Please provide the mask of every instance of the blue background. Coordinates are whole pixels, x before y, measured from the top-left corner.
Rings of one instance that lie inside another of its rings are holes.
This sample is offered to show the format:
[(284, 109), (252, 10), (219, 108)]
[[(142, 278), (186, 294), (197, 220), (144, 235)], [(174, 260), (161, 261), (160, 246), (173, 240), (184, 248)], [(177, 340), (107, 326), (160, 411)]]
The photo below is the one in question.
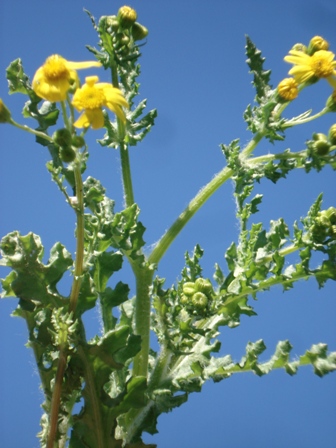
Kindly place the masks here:
[[(218, 145), (239, 137), (243, 145), (249, 141), (250, 135), (242, 118), (246, 105), (253, 101), (254, 94), (244, 55), (245, 34), (249, 35), (267, 58), (265, 67), (272, 69), (272, 83), (275, 87), (291, 67), (282, 60), (295, 42), (307, 43), (315, 35), (321, 35), (331, 43), (331, 50), (336, 51), (335, 19), (336, 6), (334, 1), (239, 1), (133, 0), (131, 5), (138, 11), (138, 20), (149, 28), (147, 43), (142, 49), (141, 98), (148, 97), (148, 107), (158, 109), (157, 124), (142, 144), (130, 150), (136, 203), (141, 207), (141, 220), (147, 228), (145, 237), (148, 247), (155, 243), (197, 192), (225, 163)], [(314, 375), (311, 367), (305, 367), (293, 378), (279, 370), (261, 379), (253, 374), (235, 375), (219, 384), (207, 383), (201, 394), (191, 395), (186, 405), (160, 417), (157, 436), (145, 435), (145, 442), (157, 443), (159, 448), (269, 448), (335, 448), (336, 374), (321, 379)], [(83, 7), (88, 8), (97, 19), (102, 15), (114, 14), (125, 3), (118, 1), (96, 0), (21, 1), (1, 2), (0, 95), (11, 110), (16, 121), (24, 123), (21, 111), (26, 98), (19, 94), (8, 97), (5, 70), (12, 60), (21, 57), (26, 71), (31, 77), (49, 55), (57, 52), (69, 60), (78, 61), (93, 59), (84, 44), (96, 45), (97, 38)], [(40, 234), (46, 250), (46, 258), (52, 245), (59, 240), (74, 252), (74, 216), (44, 167), (49, 158), (46, 149), (34, 143), (34, 137), (9, 126), (1, 126), (0, 140), (1, 236), (13, 230)], [(329, 282), (320, 292), (315, 280), (296, 284), (294, 289), (284, 294), (280, 287), (260, 295), (254, 305), (259, 317), (243, 317), (240, 327), (233, 330), (224, 328), (221, 338), (223, 355), (229, 353), (237, 360), (243, 355), (247, 342), (263, 338), (268, 348), (262, 359), (270, 357), (278, 340), (289, 339), (293, 345), (293, 357), (301, 355), (314, 343), (326, 342), (331, 350), (336, 350), (335, 331), (335, 283)], [(42, 396), (32, 352), (23, 347), (28, 338), (24, 321), (8, 317), (18, 303), (16, 299), (1, 300), (0, 323), (0, 348), (1, 352), (0, 387), (1, 398), (0, 419), (1, 446), (5, 448), (37, 448)], [(231, 183), (226, 183), (205, 205), (177, 238), (162, 261), (158, 274), (167, 279), (167, 285), (175, 282), (183, 266), (183, 255), (198, 243), (204, 248), (204, 275), (211, 278), (215, 261), (225, 268), (224, 252), (238, 233)], [(254, 191), (265, 195), (256, 219), (266, 222), (283, 216), (290, 225), (304, 215), (319, 193), (324, 192), (324, 209), (335, 204), (335, 174), (328, 167), (319, 173), (294, 172), (276, 185), (264, 180)], [(105, 131), (89, 131), (90, 155), (87, 174), (99, 178), (120, 210), (123, 203), (118, 152), (95, 144)], [(288, 131), (286, 141), (275, 146), (262, 142), (255, 154), (279, 151), (289, 147), (293, 150), (304, 149), (305, 141), (315, 132), (326, 132), (336, 120), (332, 113), (320, 120)], [(286, 110), (285, 116), (290, 117), (311, 108), (318, 113), (332, 89), (325, 81), (305, 90)], [(93, 310), (86, 317), (90, 337), (99, 332), (99, 315)], [(112, 280), (130, 281), (130, 271), (126, 269)], [(100, 81), (109, 81), (107, 74), (99, 70)], [(82, 77), (96, 73), (96, 69), (78, 73)], [(67, 294), (69, 280), (60, 287)]]

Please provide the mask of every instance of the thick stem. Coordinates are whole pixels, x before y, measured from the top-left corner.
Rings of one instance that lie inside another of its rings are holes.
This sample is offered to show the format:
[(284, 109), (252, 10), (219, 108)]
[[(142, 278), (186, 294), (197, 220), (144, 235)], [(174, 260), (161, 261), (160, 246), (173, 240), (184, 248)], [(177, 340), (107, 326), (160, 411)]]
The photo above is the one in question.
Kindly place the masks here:
[[(131, 173), (130, 166), (129, 154), (127, 145), (121, 142), (120, 147), (120, 155), (122, 172), (122, 176), (124, 192), (124, 199), (126, 207), (128, 207), (134, 204), (134, 195), (133, 190)], [(119, 124), (119, 119), (118, 122)]]
[(75, 313), (76, 308), (81, 284), (83, 271), (84, 249), (84, 209), (83, 186), (80, 168), (80, 161), (75, 161), (74, 171), (75, 181), (77, 202), (76, 207), (77, 225), (76, 234), (76, 256), (74, 274), (74, 279), (70, 296), (69, 311)]
[(226, 167), (221, 171), (204, 187), (200, 191), (191, 201), (186, 208), (161, 238), (149, 256), (148, 260), (149, 264), (153, 263), (156, 264), (160, 261), (168, 248), (187, 223), (193, 216), (213, 194), (216, 190), (228, 180), (232, 176), (233, 172), (230, 168)]
[(58, 424), (59, 410), (60, 406), (61, 392), (63, 379), (67, 363), (67, 358), (66, 354), (64, 350), (60, 349), (57, 369), (51, 403), (50, 416), (50, 422), (48, 438), (47, 443), (47, 448), (54, 448), (54, 446)]
[(150, 312), (151, 306), (150, 297), (151, 287), (153, 275), (153, 271), (147, 267), (135, 269), (136, 283), (136, 293), (135, 316), (135, 333), (141, 336), (141, 350), (135, 357), (133, 367), (133, 376), (145, 376), (147, 379), (149, 350), (150, 346)]

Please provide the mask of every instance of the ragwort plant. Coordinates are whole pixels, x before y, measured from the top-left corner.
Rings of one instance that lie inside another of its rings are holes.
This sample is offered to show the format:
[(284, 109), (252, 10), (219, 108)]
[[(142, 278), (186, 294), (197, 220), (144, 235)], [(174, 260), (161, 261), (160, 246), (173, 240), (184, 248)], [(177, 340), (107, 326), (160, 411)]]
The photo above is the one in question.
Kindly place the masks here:
[[(155, 446), (143, 444), (142, 432), (155, 433), (159, 415), (185, 403), (192, 392), (200, 392), (205, 380), (221, 381), (238, 372), (253, 372), (260, 376), (280, 367), (293, 376), (300, 366), (311, 364), (316, 374), (322, 376), (336, 369), (336, 352), (329, 353), (326, 344), (317, 343), (296, 359), (289, 358), (292, 347), (288, 340), (279, 342), (274, 353), (266, 363), (259, 360), (266, 347), (263, 340), (247, 343), (245, 355), (236, 363), (228, 354), (220, 355), (219, 336), (222, 326), (235, 327), (240, 325), (240, 315), (256, 315), (250, 300), (279, 284), (286, 291), (297, 281), (314, 277), (321, 288), (329, 280), (336, 280), (336, 207), (322, 208), (322, 194), (317, 198), (304, 218), (290, 229), (283, 219), (271, 221), (268, 229), (252, 219), (263, 196), (253, 194), (254, 185), (264, 177), (275, 183), (293, 170), (319, 171), (327, 165), (336, 168), (336, 124), (331, 127), (328, 135), (317, 132), (307, 141), (306, 148), (297, 152), (289, 150), (254, 156), (253, 151), (264, 138), (274, 143), (285, 138), (286, 130), (336, 111), (336, 60), (326, 41), (318, 36), (313, 37), (308, 45), (296, 44), (284, 59), (293, 65), (288, 75), (274, 90), (270, 85), (270, 70), (264, 70), (264, 58), (250, 39), (246, 39), (247, 62), (256, 92), (255, 103), (247, 107), (244, 117), (253, 138), (242, 149), (238, 139), (220, 147), (226, 159), (226, 166), (200, 190), (147, 255), (143, 252), (145, 227), (139, 220), (139, 207), (134, 201), (129, 154), (129, 149), (141, 142), (154, 124), (156, 110), (146, 112), (146, 100), (137, 103), (140, 48), (149, 31), (137, 21), (137, 13), (126, 5), (114, 16), (102, 16), (98, 22), (88, 13), (99, 36), (99, 49), (87, 46), (95, 61), (71, 62), (59, 55), (51, 55), (36, 72), (31, 83), (19, 58), (6, 69), (10, 93), (21, 93), (28, 98), (23, 110), (23, 116), (36, 120), (36, 129), (15, 122), (4, 102), (0, 101), (0, 121), (35, 135), (37, 143), (47, 148), (51, 157), (47, 169), (76, 218), (76, 250), (74, 258), (60, 242), (52, 246), (48, 263), (42, 262), (44, 248), (39, 237), (32, 233), (23, 236), (15, 230), (1, 240), (2, 264), (12, 269), (2, 283), (2, 297), (15, 297), (19, 299), (14, 315), (24, 318), (28, 327), (29, 345), (33, 350), (45, 398), (39, 436), (42, 447), (102, 448)], [(158, 265), (171, 244), (193, 216), (220, 187), (229, 180), (234, 183), (234, 194), (240, 226), (238, 240), (229, 246), (225, 255), (227, 266), (223, 269), (216, 263), (213, 279), (202, 277), (202, 248), (197, 244), (192, 255), (185, 253), (185, 265), (176, 285), (165, 287), (163, 279), (156, 276)], [(100, 181), (86, 174), (86, 162), (90, 152), (85, 139), (87, 132), (105, 128), (105, 134), (98, 144), (120, 151), (125, 208), (117, 212)], [(313, 116), (310, 110), (290, 119), (283, 117), (284, 109), (305, 89), (323, 78), (334, 88), (323, 110)], [(82, 315), (94, 307), (99, 307), (103, 333), (87, 341)], [(124, 262), (129, 264), (135, 277), (135, 297), (129, 297), (130, 286), (122, 282), (114, 284), (109, 279), (122, 268)], [(111, 83), (99, 82), (98, 75), (86, 77), (82, 85), (77, 72), (90, 67), (110, 71)], [(72, 274), (72, 283), (68, 296), (61, 295), (56, 285), (69, 270)], [(319, 266), (313, 266), (311, 260), (313, 253), (319, 253), (323, 259)], [(150, 345), (152, 332), (156, 334), (159, 350), (154, 350)], [(298, 253), (298, 263), (288, 263), (288, 255)], [(73, 411), (74, 405), (81, 401), (82, 407), (77, 414)]]

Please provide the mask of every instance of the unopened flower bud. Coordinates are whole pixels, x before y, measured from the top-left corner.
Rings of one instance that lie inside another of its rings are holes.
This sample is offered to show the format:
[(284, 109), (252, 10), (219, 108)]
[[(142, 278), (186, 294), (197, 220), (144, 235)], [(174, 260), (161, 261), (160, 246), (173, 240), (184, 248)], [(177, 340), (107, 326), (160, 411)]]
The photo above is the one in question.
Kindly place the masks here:
[(71, 145), (74, 146), (76, 148), (80, 148), (84, 146), (85, 146), (85, 141), (83, 137), (78, 135), (76, 135), (72, 138)]
[(135, 22), (133, 26), (131, 31), (134, 41), (138, 41), (144, 39), (148, 34), (148, 29), (144, 26), (137, 22)]
[(109, 29), (113, 31), (117, 31), (120, 25), (119, 26), (119, 21), (117, 17), (118, 16), (112, 15), (110, 16), (103, 16), (100, 18), (98, 26), (100, 30), (104, 31)]
[(208, 299), (205, 294), (201, 292), (196, 292), (192, 297), (192, 302), (193, 306), (199, 309), (203, 309), (207, 306), (208, 302)]
[(59, 155), (61, 160), (66, 163), (69, 163), (75, 160), (76, 156), (76, 153), (73, 148), (69, 147), (61, 147), (60, 150)]
[(333, 124), (330, 128), (328, 134), (328, 139), (331, 145), (336, 145), (336, 124)]
[(307, 54), (310, 55), (314, 54), (316, 51), (323, 50), (328, 50), (329, 48), (329, 43), (324, 39), (320, 36), (315, 36), (310, 40), (309, 45), (307, 50)]
[(277, 91), (277, 96), (281, 103), (281, 101), (285, 101), (285, 102), (294, 100), (298, 95), (298, 85), (294, 78), (285, 78), (278, 84)]
[(9, 110), (5, 105), (2, 100), (1, 98), (0, 101), (0, 123), (7, 123), (11, 121), (11, 114)]
[(60, 129), (58, 129), (58, 130), (54, 132), (53, 137), (54, 142), (59, 146), (64, 147), (70, 146), (72, 141), (72, 137), (70, 132), (68, 129), (64, 128)]
[(326, 104), (326, 108), (327, 108), (329, 112), (336, 112), (336, 90), (334, 90), (332, 94), (327, 100)]
[(212, 285), (209, 279), (199, 278), (195, 281), (195, 283), (197, 290), (206, 294), (210, 294), (212, 291)]
[(132, 8), (128, 6), (124, 6), (119, 9), (117, 17), (121, 26), (125, 28), (130, 28), (135, 22), (137, 18), (137, 14), (135, 10)]
[(197, 292), (197, 290), (195, 284), (196, 283), (191, 282), (188, 282), (184, 283), (182, 288), (185, 295), (190, 296)]
[(313, 148), (314, 152), (320, 156), (323, 156), (328, 154), (331, 146), (329, 142), (321, 140), (317, 140), (317, 141), (313, 143)]
[(296, 43), (291, 49), (291, 50), (300, 51), (304, 53), (308, 52), (307, 51), (307, 47), (304, 44), (300, 43)]

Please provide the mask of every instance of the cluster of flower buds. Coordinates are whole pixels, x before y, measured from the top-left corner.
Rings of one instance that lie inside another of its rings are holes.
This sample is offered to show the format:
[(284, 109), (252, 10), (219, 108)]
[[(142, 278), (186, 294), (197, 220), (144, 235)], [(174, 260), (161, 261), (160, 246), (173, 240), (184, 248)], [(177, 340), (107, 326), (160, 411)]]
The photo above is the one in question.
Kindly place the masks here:
[(183, 292), (180, 299), (180, 303), (191, 312), (195, 314), (204, 314), (209, 307), (214, 293), (212, 285), (209, 279), (198, 278), (195, 282), (187, 282), (183, 284), (182, 290)]
[(54, 132), (53, 136), (53, 140), (55, 144), (59, 147), (59, 155), (61, 160), (66, 163), (69, 163), (75, 160), (76, 156), (76, 149), (85, 146), (85, 140), (80, 136), (75, 135), (75, 136), (71, 135), (68, 129), (62, 128)]
[(329, 130), (328, 135), (321, 133), (314, 133), (312, 137), (311, 148), (314, 153), (320, 156), (324, 156), (336, 149), (336, 124), (333, 124)]
[(99, 26), (100, 32), (107, 32), (112, 38), (112, 44), (115, 51), (118, 56), (125, 57), (131, 54), (134, 42), (142, 40), (148, 35), (148, 29), (136, 21), (137, 17), (137, 14), (135, 10), (128, 6), (122, 6), (119, 10), (117, 15), (107, 16), (100, 17)]
[(336, 207), (331, 207), (326, 210), (320, 211), (317, 216), (310, 230), (313, 240), (319, 243), (325, 243), (328, 239), (336, 240)]

